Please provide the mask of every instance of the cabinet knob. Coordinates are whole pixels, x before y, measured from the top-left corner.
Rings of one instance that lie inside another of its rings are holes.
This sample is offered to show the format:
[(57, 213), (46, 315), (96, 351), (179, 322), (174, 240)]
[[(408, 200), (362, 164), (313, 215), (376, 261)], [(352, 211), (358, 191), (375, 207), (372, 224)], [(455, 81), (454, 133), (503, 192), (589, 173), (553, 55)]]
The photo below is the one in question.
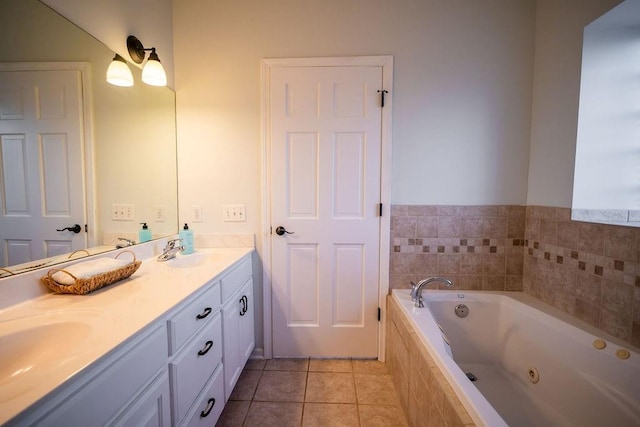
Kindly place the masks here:
[(201, 418), (204, 418), (208, 416), (212, 410), (215, 404), (216, 400), (215, 398), (210, 398), (207, 403), (207, 407), (200, 413)]

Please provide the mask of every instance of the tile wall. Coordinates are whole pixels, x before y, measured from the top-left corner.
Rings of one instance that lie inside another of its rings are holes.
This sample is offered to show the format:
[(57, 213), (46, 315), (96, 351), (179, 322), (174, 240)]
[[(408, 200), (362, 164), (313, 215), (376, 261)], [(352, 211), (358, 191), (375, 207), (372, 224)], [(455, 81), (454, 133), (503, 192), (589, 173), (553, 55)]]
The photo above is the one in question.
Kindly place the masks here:
[(523, 290), (547, 303), (631, 344), (640, 347), (640, 267), (638, 263), (640, 246), (640, 228), (636, 228), (570, 221), (570, 209), (534, 206), (528, 206), (526, 210), (525, 251), (523, 274)]
[(446, 277), (453, 281), (456, 289), (481, 290), (522, 290), (525, 219), (525, 208), (521, 206), (426, 206), (394, 205), (391, 210), (390, 288), (408, 288), (410, 284), (428, 276), (438, 275)]
[(434, 275), (445, 276), (454, 282), (456, 289), (481, 290), (508, 290), (523, 291), (614, 336), (640, 348), (640, 229), (570, 221), (570, 209), (535, 206), (513, 206), (509, 205), (465, 206), (393, 205), (391, 211), (390, 288), (408, 288), (411, 281)]

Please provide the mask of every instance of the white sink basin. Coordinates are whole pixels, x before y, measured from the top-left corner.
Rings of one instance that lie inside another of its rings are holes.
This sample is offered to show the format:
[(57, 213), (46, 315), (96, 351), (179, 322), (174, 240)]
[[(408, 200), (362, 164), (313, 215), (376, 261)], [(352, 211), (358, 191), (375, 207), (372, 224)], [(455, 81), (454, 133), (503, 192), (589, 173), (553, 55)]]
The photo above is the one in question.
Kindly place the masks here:
[(73, 320), (63, 313), (55, 313), (30, 316), (0, 322), (0, 395), (7, 397), (20, 395), (31, 387), (33, 382), (50, 372), (66, 364), (76, 356), (81, 345), (91, 333), (92, 329), (90, 325), (81, 320)]
[(207, 252), (196, 252), (186, 255), (178, 255), (174, 258), (164, 262), (168, 266), (176, 268), (186, 268), (198, 266), (206, 263), (209, 258), (210, 260), (211, 254)]

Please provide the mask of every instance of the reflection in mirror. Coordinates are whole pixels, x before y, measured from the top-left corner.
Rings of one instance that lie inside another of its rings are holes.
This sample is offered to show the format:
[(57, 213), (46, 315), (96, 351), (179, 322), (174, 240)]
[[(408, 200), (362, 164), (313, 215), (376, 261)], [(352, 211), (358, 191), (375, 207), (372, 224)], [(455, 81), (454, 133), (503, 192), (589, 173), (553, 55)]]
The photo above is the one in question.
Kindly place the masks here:
[[(139, 68), (129, 64), (134, 76), (135, 86), (127, 88), (112, 86), (106, 82), (106, 70), (114, 55), (113, 51), (38, 0), (0, 0), (0, 269), (0, 278), (14, 272), (21, 272), (67, 260), (72, 253), (74, 258), (113, 249), (121, 237), (137, 242), (140, 223), (147, 222), (154, 238), (177, 234), (177, 186), (175, 120), (175, 94), (169, 89), (148, 86), (142, 83)], [(77, 234), (72, 231), (76, 223), (82, 230)], [(72, 124), (57, 123), (61, 116)]]
[(572, 209), (572, 220), (634, 226), (640, 226), (640, 152), (638, 141), (640, 134), (638, 107), (640, 99), (640, 9), (640, 0), (627, 0), (587, 26), (584, 33), (577, 141)]

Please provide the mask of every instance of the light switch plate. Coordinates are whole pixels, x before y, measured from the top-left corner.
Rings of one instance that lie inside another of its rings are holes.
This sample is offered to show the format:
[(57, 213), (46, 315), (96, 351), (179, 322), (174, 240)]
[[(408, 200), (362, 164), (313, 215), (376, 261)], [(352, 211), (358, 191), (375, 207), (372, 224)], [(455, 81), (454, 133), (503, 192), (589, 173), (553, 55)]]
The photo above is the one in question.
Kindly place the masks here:
[(223, 205), (223, 222), (242, 222), (246, 221), (246, 205)]
[(112, 204), (112, 220), (121, 221), (135, 221), (135, 208), (133, 204)]

